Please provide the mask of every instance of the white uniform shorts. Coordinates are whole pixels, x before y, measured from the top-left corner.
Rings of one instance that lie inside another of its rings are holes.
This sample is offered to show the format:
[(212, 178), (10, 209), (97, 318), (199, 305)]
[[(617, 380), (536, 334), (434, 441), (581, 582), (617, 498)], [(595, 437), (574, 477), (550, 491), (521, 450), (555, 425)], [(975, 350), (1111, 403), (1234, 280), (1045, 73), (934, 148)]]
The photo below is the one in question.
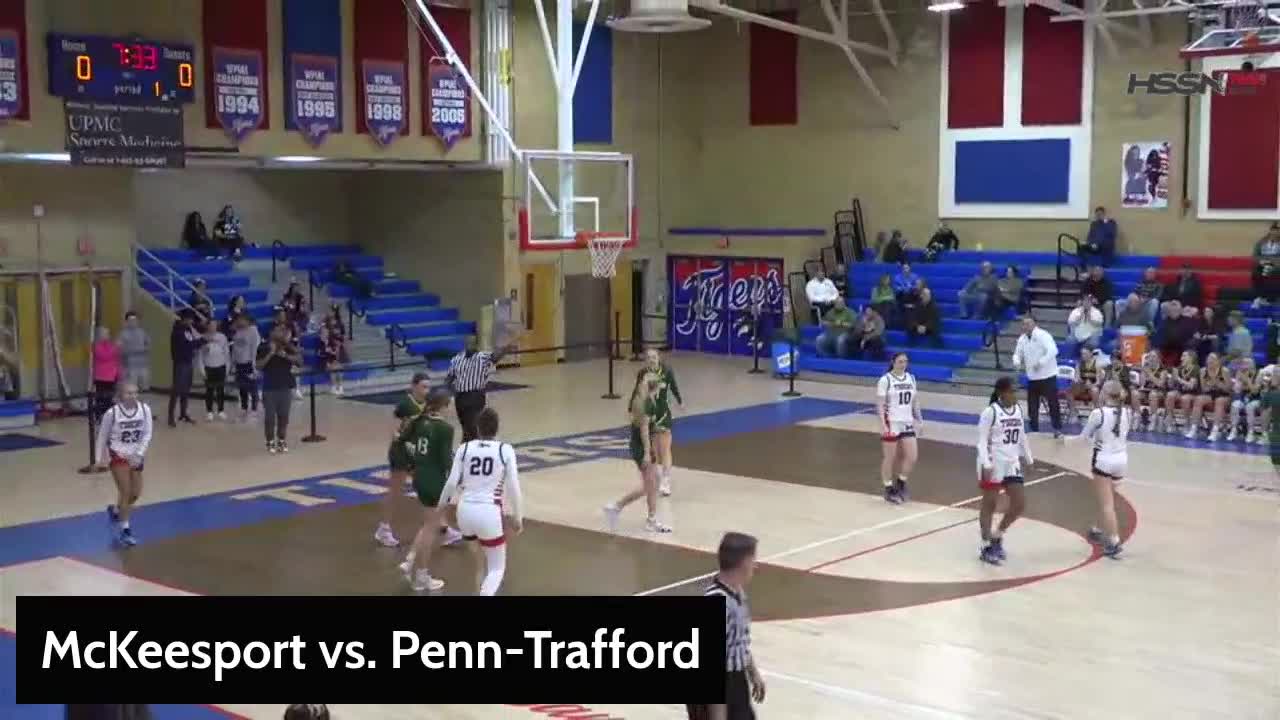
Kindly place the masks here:
[(1116, 481), (1123, 480), (1127, 469), (1127, 453), (1100, 454), (1095, 450), (1092, 457), (1091, 469), (1094, 474)]
[(992, 458), (992, 469), (991, 473), (985, 473), (983, 467), (979, 463), (977, 470), (979, 481), (979, 487), (984, 490), (999, 489), (1011, 483), (1022, 484), (1024, 480), (1020, 460), (1010, 461), (997, 458)]
[(901, 438), (916, 437), (914, 422), (896, 421), (889, 421), (887, 431), (882, 434), (882, 441), (887, 442), (895, 442)]
[(459, 529), (465, 538), (478, 540), (482, 546), (491, 547), (502, 545), (505, 539), (501, 506), (495, 503), (473, 502), (461, 501), (457, 507), (457, 517)]

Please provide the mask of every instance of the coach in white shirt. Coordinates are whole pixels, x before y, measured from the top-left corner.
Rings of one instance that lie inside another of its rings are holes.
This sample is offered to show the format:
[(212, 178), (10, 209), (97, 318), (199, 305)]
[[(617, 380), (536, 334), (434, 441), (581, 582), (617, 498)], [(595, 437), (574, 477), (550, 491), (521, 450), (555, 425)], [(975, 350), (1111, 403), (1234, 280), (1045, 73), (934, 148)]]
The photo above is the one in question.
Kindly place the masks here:
[(1024, 371), (1028, 379), (1028, 419), (1031, 432), (1038, 432), (1041, 397), (1048, 403), (1055, 438), (1061, 438), (1061, 413), (1058, 400), (1057, 383), (1057, 346), (1051, 334), (1038, 327), (1033, 317), (1026, 315), (1021, 319), (1022, 331), (1013, 354), (1013, 366)]
[(825, 314), (832, 306), (834, 302), (840, 295), (834, 283), (826, 277), (824, 269), (819, 267), (812, 278), (806, 283), (806, 295), (809, 303), (815, 314), (816, 322), (820, 323)]

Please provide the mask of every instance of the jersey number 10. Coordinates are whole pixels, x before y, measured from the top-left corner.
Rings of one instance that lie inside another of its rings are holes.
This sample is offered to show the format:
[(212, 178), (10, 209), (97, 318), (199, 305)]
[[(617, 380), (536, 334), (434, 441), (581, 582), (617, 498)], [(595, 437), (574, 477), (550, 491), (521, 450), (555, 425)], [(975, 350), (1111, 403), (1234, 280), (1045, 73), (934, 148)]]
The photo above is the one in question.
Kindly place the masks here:
[(909, 390), (904, 390), (899, 392), (898, 405), (910, 405), (912, 398), (912, 392)]

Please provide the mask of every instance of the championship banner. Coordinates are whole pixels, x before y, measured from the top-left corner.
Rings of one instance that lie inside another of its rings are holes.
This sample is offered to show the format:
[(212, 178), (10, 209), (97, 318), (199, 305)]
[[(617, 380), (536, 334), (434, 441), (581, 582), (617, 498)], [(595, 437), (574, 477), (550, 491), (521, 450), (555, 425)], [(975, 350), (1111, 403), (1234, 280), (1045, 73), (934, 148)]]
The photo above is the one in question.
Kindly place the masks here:
[(336, 57), (295, 53), (290, 56), (289, 63), (290, 116), (293, 126), (300, 131), (313, 147), (319, 147), (331, 132), (341, 132), (342, 128), (339, 61)]
[(365, 123), (371, 136), (383, 147), (387, 146), (405, 129), (407, 121), (406, 84), (405, 66), (402, 62), (371, 60), (361, 62), (365, 104)]
[(263, 88), (265, 80), (263, 70), (262, 55), (259, 51), (214, 47), (211, 51), (214, 94), (218, 121), (237, 146), (252, 132), (260, 127), (264, 118), (264, 104)]
[(72, 165), (144, 168), (180, 168), (185, 166), (185, 140), (182, 107), (178, 104), (154, 104), (138, 105), (72, 100), (64, 100), (64, 113), (66, 125), (66, 145)]
[(466, 85), (460, 74), (446, 62), (442, 60), (434, 60), (429, 64), (428, 87), (428, 100), (430, 111), (430, 128), (443, 144), (447, 152), (466, 131), (468, 112), (468, 94)]
[(1170, 144), (1166, 141), (1125, 143), (1122, 147), (1122, 206), (1128, 208), (1164, 209), (1168, 207), (1168, 181), (1170, 162)]
[(0, 27), (0, 121), (21, 117), (23, 108), (23, 86), (24, 68), (20, 35), (15, 31)]

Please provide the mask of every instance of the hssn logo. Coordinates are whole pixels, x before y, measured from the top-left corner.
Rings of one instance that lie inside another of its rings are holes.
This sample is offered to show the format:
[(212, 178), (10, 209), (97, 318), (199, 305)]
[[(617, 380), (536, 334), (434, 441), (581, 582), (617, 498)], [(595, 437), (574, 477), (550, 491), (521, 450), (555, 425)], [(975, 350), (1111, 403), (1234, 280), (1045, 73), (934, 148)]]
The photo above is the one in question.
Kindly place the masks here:
[(1127, 92), (1134, 95), (1139, 88), (1151, 95), (1200, 95), (1210, 88), (1216, 95), (1237, 94), (1254, 94), (1259, 87), (1266, 85), (1266, 74), (1261, 72), (1220, 73), (1215, 75), (1192, 72), (1176, 73), (1172, 72), (1150, 73), (1145, 78), (1133, 73), (1129, 74)]

